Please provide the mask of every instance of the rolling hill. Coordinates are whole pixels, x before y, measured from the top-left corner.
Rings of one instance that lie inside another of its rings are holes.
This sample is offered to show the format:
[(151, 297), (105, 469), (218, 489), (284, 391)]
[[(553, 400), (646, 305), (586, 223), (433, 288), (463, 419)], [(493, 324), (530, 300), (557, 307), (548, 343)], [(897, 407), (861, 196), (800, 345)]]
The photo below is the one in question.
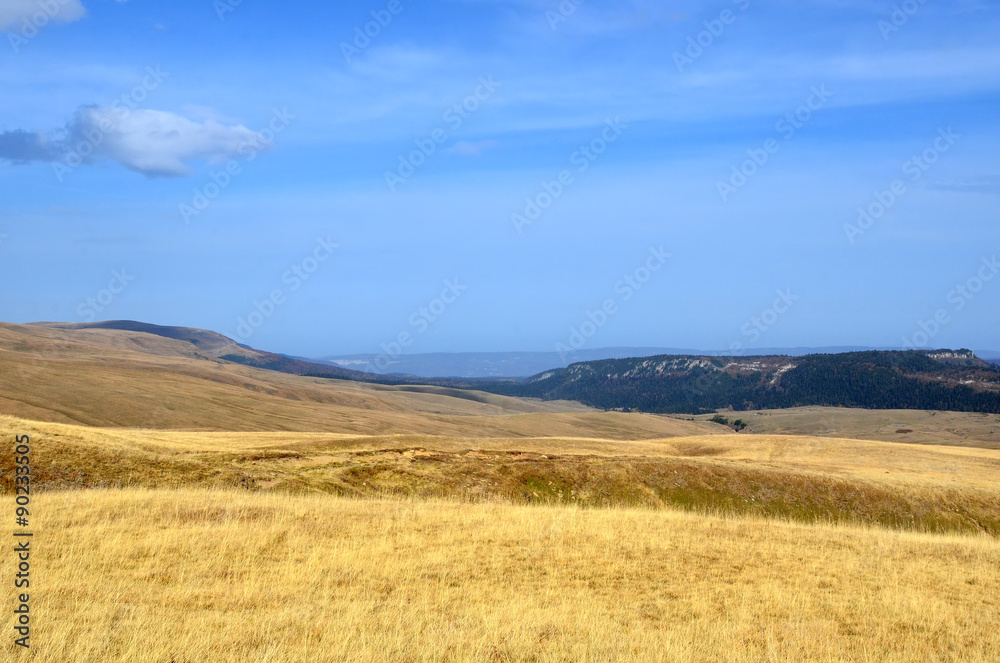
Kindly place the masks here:
[[(574, 402), (544, 402), (440, 386), (367, 384), (353, 380), (298, 375), (246, 365), (267, 356), (205, 331), (156, 328), (151, 331), (129, 329), (0, 324), (0, 413), (40, 421), (97, 426), (216, 431), (304, 431), (368, 434), (384, 433), (469, 436), (522, 436), (555, 435), (625, 439), (652, 438), (714, 431), (717, 426), (648, 415), (639, 417), (597, 411)], [(243, 351), (244, 361), (232, 361), (222, 358)]]
[(188, 343), (196, 347), (193, 356), (211, 359), (221, 359), (250, 366), (292, 374), (353, 380), (366, 380), (372, 377), (367, 374), (333, 365), (292, 358), (284, 355), (257, 350), (216, 332), (184, 327), (164, 326), (125, 320), (90, 323), (69, 323), (49, 322), (35, 323), (31, 326), (73, 331), (94, 330), (109, 330), (147, 334)]

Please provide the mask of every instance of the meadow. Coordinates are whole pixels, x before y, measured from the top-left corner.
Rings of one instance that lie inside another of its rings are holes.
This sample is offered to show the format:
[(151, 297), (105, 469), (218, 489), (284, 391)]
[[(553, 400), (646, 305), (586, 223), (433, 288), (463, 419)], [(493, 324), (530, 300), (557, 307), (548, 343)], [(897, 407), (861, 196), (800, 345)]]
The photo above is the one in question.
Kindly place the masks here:
[(40, 515), (36, 538), (41, 560), (34, 617), (38, 624), (33, 661), (265, 662), (346, 661), (996, 661), (1000, 656), (996, 619), (1000, 605), (1000, 541), (985, 535), (930, 535), (864, 527), (789, 523), (779, 520), (686, 514), (668, 510), (534, 506), (430, 500), (352, 498), (188, 489), (155, 490), (53, 491), (36, 500)]
[[(297, 494), (320, 493), (339, 496), (455, 499), (464, 502), (499, 500), (513, 504), (561, 504), (585, 507), (635, 507), (668, 508), (715, 514), (776, 517), (804, 522), (872, 524), (917, 531), (1000, 534), (1000, 451), (967, 447), (924, 445), (802, 436), (716, 434), (637, 440), (570, 437), (457, 437), (438, 435), (370, 435), (282, 432), (204, 432), (103, 428), (36, 422), (0, 416), (0, 436), (31, 435), (33, 453), (33, 484), (40, 490), (147, 488), (229, 488)], [(0, 458), (4, 491), (13, 492), (13, 456)]]

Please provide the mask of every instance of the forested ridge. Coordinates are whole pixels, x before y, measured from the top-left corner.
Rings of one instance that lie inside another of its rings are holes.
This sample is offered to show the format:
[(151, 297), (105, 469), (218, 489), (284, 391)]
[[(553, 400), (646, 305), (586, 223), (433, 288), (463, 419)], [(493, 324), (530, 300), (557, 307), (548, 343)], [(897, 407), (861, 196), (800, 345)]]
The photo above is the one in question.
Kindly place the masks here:
[(1000, 366), (978, 359), (973, 353), (965, 349), (956, 351), (875, 351), (790, 357), (778, 356), (750, 357), (668, 356), (607, 360), (575, 364), (519, 381), (507, 380), (464, 385), (513, 396), (574, 400), (599, 408), (664, 413), (701, 413), (726, 408), (749, 410), (816, 405), (881, 409), (928, 409), (1000, 413)]

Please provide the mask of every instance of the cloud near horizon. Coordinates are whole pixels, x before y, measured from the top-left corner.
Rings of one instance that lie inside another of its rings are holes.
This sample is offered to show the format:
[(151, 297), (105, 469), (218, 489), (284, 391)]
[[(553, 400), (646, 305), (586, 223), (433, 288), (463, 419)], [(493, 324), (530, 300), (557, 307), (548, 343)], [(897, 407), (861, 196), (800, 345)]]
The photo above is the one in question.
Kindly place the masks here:
[(199, 160), (216, 163), (235, 157), (249, 150), (259, 152), (270, 146), (261, 134), (240, 125), (226, 125), (210, 119), (200, 123), (166, 111), (145, 110), (123, 111), (108, 106), (80, 106), (71, 122), (63, 129), (48, 135), (19, 129), (0, 133), (0, 159), (16, 164), (27, 164), (33, 162), (66, 162), (69, 166), (94, 162), (101, 158), (110, 159), (134, 171), (150, 177), (178, 177), (192, 174), (188, 162)]
[(50, 0), (46, 2), (39, 0), (3, 0), (0, 4), (0, 29), (4, 30), (21, 28), (26, 20), (37, 28), (41, 27), (40, 22), (34, 20), (35, 15), (46, 16), (42, 24), (50, 21), (69, 22), (79, 20), (87, 13), (79, 0)]
[(944, 191), (962, 193), (1000, 194), (1000, 175), (989, 175), (985, 176), (965, 178), (956, 180), (940, 181), (940, 180), (929, 183), (926, 188), (937, 191)]
[(468, 156), (480, 156), (486, 150), (498, 146), (499, 142), (495, 140), (474, 141), (476, 142), (465, 141), (461, 141), (450, 147), (445, 150), (447, 153)]

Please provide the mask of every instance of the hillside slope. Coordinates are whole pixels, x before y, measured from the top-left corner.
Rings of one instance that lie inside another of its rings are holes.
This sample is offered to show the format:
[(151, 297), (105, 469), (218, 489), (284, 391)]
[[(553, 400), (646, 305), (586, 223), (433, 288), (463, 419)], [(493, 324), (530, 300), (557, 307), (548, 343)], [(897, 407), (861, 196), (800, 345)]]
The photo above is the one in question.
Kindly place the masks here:
[(200, 344), (139, 331), (111, 329), (69, 329), (0, 323), (0, 413), (35, 420), (100, 426), (229, 431), (318, 431), (366, 434), (405, 433), (481, 436), (557, 435), (640, 439), (713, 431), (712, 425), (653, 416), (632, 416), (594, 411), (577, 403), (531, 401), (487, 393), (430, 386), (373, 384), (294, 375), (256, 368), (216, 358)]
[(207, 330), (172, 326), (163, 326), (133, 321), (119, 320), (88, 323), (41, 322), (31, 325), (49, 328), (75, 331), (94, 330), (109, 330), (127, 332), (136, 332), (189, 343), (197, 349), (193, 356), (223, 360), (291, 374), (354, 380), (369, 380), (370, 375), (338, 366), (296, 359), (282, 355), (253, 349), (219, 333)]

